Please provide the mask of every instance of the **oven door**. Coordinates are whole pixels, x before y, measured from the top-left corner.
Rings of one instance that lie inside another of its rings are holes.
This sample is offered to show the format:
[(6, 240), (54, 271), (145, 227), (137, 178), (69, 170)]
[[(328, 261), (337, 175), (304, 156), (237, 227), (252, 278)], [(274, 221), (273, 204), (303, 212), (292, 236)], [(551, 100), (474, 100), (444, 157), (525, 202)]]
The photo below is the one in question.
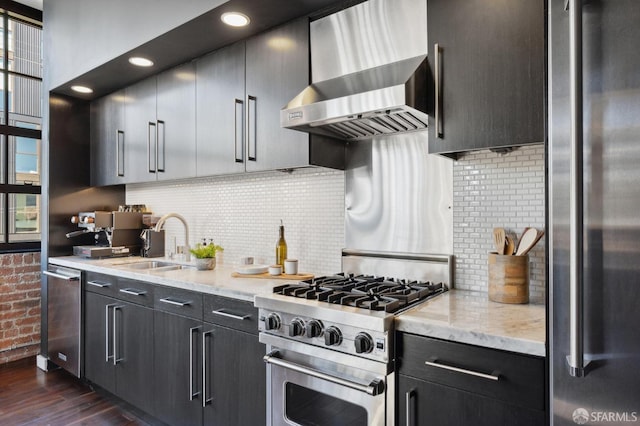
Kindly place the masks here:
[[(330, 359), (316, 353), (312, 356), (270, 346), (270, 352), (264, 357), (268, 367), (268, 417), (272, 426), (298, 425), (307, 426), (325, 425), (340, 426), (370, 426), (385, 425), (389, 414), (387, 404), (389, 381), (392, 376), (339, 363), (340, 358), (358, 358), (350, 355), (332, 353)], [(315, 352), (334, 352), (319, 348), (315, 348)], [(356, 359), (350, 363), (359, 361), (365, 365), (369, 362)]]

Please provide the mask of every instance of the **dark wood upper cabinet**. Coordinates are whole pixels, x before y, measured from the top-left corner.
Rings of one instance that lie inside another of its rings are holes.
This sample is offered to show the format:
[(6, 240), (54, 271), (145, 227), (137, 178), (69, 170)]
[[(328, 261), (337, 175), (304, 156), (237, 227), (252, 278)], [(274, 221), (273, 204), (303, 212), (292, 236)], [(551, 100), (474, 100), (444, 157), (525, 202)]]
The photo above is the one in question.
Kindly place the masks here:
[(429, 152), (442, 154), (455, 158), (462, 152), (489, 148), (498, 149), (545, 141), (545, 3), (539, 0), (429, 0), (427, 5), (429, 52), (428, 59), (438, 97), (434, 94), (433, 112), (429, 115)]

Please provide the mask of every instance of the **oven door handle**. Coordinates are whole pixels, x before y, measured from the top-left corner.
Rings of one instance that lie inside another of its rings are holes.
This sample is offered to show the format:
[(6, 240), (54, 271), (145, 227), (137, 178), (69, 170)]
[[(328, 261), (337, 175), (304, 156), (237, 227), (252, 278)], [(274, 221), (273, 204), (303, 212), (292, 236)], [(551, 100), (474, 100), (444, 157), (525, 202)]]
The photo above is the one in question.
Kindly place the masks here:
[(337, 377), (294, 363), (282, 359), (277, 357), (278, 351), (276, 349), (263, 357), (263, 358), (266, 363), (275, 365), (324, 380), (343, 386), (366, 393), (373, 396), (382, 394), (385, 390), (385, 384), (383, 379), (374, 379), (369, 385), (365, 385)]

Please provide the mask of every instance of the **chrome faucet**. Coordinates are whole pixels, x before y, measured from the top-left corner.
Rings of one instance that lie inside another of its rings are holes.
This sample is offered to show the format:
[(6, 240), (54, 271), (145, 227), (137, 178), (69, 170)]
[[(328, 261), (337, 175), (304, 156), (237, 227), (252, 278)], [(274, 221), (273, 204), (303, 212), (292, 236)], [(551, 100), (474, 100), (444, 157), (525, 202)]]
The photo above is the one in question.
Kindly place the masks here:
[(185, 232), (185, 245), (184, 249), (185, 253), (185, 261), (189, 262), (191, 256), (189, 242), (189, 232), (188, 225), (184, 217), (176, 213), (169, 213), (162, 216), (158, 221), (155, 227), (155, 231), (159, 232), (167, 219), (172, 217), (176, 218), (182, 222), (184, 226)]

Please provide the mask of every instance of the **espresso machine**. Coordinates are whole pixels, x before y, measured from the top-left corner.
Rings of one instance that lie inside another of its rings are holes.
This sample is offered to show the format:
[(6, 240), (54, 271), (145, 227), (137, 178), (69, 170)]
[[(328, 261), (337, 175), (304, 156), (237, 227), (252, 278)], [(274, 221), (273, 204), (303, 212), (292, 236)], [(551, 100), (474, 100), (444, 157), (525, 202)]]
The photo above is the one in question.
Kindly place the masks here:
[(142, 245), (140, 233), (143, 228), (143, 213), (139, 212), (107, 211), (93, 211), (91, 212), (80, 212), (77, 216), (73, 216), (71, 221), (79, 226), (80, 230), (66, 234), (67, 238), (71, 238), (93, 232), (95, 240), (95, 245), (81, 245), (73, 247), (73, 255), (91, 258), (126, 256), (139, 253)]

